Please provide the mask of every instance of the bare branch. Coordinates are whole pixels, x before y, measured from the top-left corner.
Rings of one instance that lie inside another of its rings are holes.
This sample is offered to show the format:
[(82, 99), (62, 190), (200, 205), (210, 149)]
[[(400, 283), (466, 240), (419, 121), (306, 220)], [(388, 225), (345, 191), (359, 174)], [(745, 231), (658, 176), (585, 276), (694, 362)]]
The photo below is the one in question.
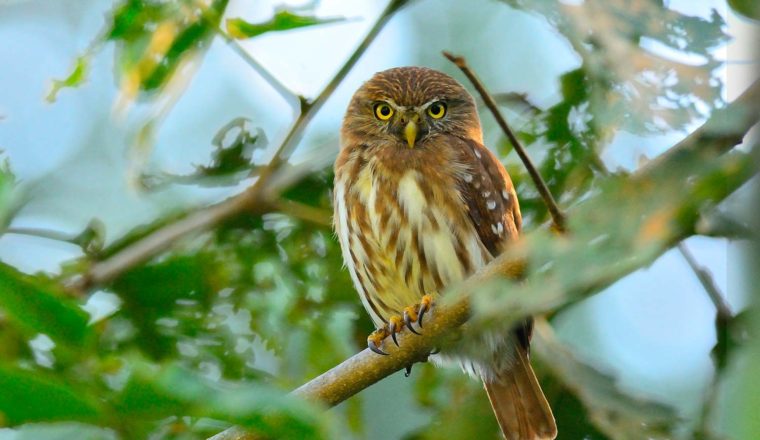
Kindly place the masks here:
[(500, 127), (512, 144), (515, 150), (522, 161), (552, 217), (555, 229), (563, 233), (566, 229), (566, 221), (565, 216), (561, 211), (548, 188), (526, 151), (509, 126), (500, 111), (497, 104), (476, 75), (469, 67), (463, 57), (452, 55), (451, 53), (444, 51), (443, 55), (457, 66), (471, 82), (481, 96), (485, 104), (490, 110)]
[[(673, 178), (682, 178), (685, 171), (674, 173), (684, 161), (699, 159), (698, 163), (717, 164), (708, 176), (693, 176), (695, 180), (715, 178), (717, 173), (725, 177), (723, 187), (715, 188), (712, 194), (696, 191), (685, 197), (662, 200), (650, 208), (651, 212), (642, 212), (638, 222), (642, 234), (632, 234), (627, 240), (635, 240), (636, 245), (627, 242), (636, 253), (623, 261), (608, 261), (601, 269), (577, 278), (571, 285), (541, 284), (541, 292), (536, 292), (536, 286), (523, 284), (499, 285), (499, 291), (508, 307), (498, 307), (499, 325), (507, 328), (525, 316), (544, 313), (595, 293), (635, 270), (652, 262), (668, 249), (695, 232), (699, 207), (704, 203), (722, 200), (756, 174), (751, 162), (744, 154), (720, 157), (750, 129), (758, 115), (757, 97), (760, 92), (760, 82), (756, 84), (715, 118), (731, 117), (735, 124), (720, 137), (712, 131), (713, 119), (644, 168), (631, 176), (630, 183), (638, 189), (633, 191), (626, 187), (631, 200), (638, 202), (651, 200), (658, 191), (657, 180), (642, 185), (643, 179), (667, 176), (666, 182)], [(517, 242), (516, 251), (503, 254), (445, 295), (444, 301), (437, 303), (420, 336), (402, 332), (399, 339), (401, 349), (389, 343), (384, 348), (390, 356), (379, 356), (366, 349), (293, 391), (294, 395), (330, 406), (335, 405), (382, 379), (417, 361), (424, 359), (433, 348), (445, 343), (470, 316), (470, 296), (485, 286), (500, 280), (513, 269), (515, 261), (547, 262), (540, 260), (552, 257), (529, 247), (531, 233), (527, 241)], [(256, 439), (238, 428), (231, 428), (215, 436), (213, 440)], [(613, 203), (608, 197), (621, 197), (618, 193), (608, 195), (601, 193), (591, 197), (588, 202)], [(587, 242), (561, 242), (563, 250), (587, 247)], [(656, 225), (669, 225), (663, 228), (652, 229), (653, 218)], [(572, 235), (561, 240), (574, 240)]]

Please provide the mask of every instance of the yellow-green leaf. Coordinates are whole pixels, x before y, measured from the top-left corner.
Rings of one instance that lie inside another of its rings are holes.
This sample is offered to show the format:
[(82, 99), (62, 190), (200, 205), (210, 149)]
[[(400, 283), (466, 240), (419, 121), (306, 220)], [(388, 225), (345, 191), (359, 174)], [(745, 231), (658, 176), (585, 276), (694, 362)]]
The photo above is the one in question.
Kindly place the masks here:
[(240, 18), (228, 19), (226, 22), (227, 33), (232, 37), (238, 39), (252, 38), (271, 31), (281, 31), (310, 26), (335, 22), (343, 20), (342, 18), (332, 18), (322, 19), (311, 16), (307, 16), (294, 14), (287, 11), (280, 11), (274, 15), (272, 19), (263, 23), (250, 23)]
[(47, 102), (56, 102), (57, 96), (61, 89), (68, 87), (75, 87), (81, 85), (86, 78), (89, 65), (89, 55), (82, 55), (77, 58), (73, 69), (69, 76), (62, 80), (54, 79), (53, 78), (51, 90), (46, 97)]

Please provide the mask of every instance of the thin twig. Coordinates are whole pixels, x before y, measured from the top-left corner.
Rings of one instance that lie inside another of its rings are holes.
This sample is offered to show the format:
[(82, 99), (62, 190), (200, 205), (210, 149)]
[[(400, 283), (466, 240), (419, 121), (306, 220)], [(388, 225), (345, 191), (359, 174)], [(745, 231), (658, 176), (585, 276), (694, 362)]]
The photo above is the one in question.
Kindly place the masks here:
[(228, 219), (245, 211), (260, 215), (272, 210), (272, 201), (277, 199), (283, 187), (269, 188), (270, 177), (285, 163), (290, 152), (298, 144), (305, 128), (315, 113), (331, 95), (392, 15), (410, 0), (391, 0), (372, 28), (335, 76), (314, 101), (310, 103), (300, 97), (302, 110), (268, 165), (264, 168), (256, 182), (243, 193), (195, 212), (140, 239), (106, 260), (94, 263), (88, 271), (70, 285), (71, 290), (81, 291), (110, 282), (123, 273), (146, 261), (155, 255), (168, 249), (180, 238), (190, 233), (206, 230)]
[(41, 238), (69, 243), (71, 244), (78, 245), (76, 241), (77, 235), (73, 235), (58, 231), (40, 228), (22, 227), (9, 227), (4, 233), (11, 234), (22, 235)]
[(555, 229), (560, 232), (566, 231), (566, 221), (565, 216), (558, 206), (547, 186), (529, 157), (526, 151), (511, 129), (502, 115), (495, 101), (475, 74), (468, 66), (465, 59), (460, 56), (456, 56), (444, 50), (443, 55), (457, 66), (471, 82), (481, 96), (485, 104), (492, 113), (500, 127), (512, 144), (515, 150), (522, 161), (552, 217)]
[(713, 352), (713, 361), (715, 365), (715, 371), (706, 391), (701, 413), (701, 421), (694, 434), (697, 439), (713, 439), (715, 435), (709, 423), (711, 413), (714, 406), (718, 390), (719, 373), (723, 369), (728, 353), (728, 339), (729, 329), (733, 314), (709, 271), (698, 263), (684, 242), (680, 242), (677, 247), (680, 253), (700, 282), (716, 308), (715, 322), (716, 336), (716, 343)]
[(299, 104), (300, 96), (289, 89), (270, 72), (246, 51), (239, 42), (230, 36), (221, 28), (217, 28), (217, 34), (228, 43), (228, 46), (250, 66), (254, 70), (279, 94), (293, 107), (295, 111), (300, 111)]
[(695, 259), (685, 243), (679, 243), (677, 248), (691, 269), (695, 274), (715, 306), (717, 315), (719, 320), (729, 320), (734, 316), (729, 305), (728, 305), (709, 271), (700, 265)]

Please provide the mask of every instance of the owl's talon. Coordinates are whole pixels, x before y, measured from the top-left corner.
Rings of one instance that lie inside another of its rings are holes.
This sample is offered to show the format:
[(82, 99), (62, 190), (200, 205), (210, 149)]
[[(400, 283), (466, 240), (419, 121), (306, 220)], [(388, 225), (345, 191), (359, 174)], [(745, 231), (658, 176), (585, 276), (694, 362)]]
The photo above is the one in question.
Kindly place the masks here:
[(406, 323), (398, 316), (394, 316), (389, 319), (388, 330), (392, 339), (396, 346), (400, 346), (397, 340), (397, 333), (401, 331)]
[(419, 305), (419, 309), (417, 323), (421, 329), (423, 322), (423, 318), (426, 312), (430, 310), (433, 300), (431, 295), (427, 294), (422, 297)]
[(412, 364), (405, 366), (405, 377), (409, 377), (411, 373), (412, 369)]
[(380, 348), (384, 339), (388, 336), (388, 332), (384, 327), (375, 331), (368, 336), (367, 340), (368, 348), (375, 353), (381, 355), (389, 355), (385, 352)]
[(414, 334), (420, 335), (422, 334), (416, 331), (412, 325), (413, 322), (417, 320), (417, 315), (415, 311), (414, 312), (414, 307), (407, 307), (404, 311), (403, 316), (403, 320), (407, 328)]
[(440, 353), (440, 349), (438, 348), (434, 348), (428, 355), (428, 356), (433, 355)]

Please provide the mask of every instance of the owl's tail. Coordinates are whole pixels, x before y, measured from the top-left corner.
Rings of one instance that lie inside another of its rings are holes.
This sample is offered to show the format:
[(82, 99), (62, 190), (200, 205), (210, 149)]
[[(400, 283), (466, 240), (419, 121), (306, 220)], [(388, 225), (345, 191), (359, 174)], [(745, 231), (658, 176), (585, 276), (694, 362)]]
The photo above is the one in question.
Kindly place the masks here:
[(557, 429), (551, 409), (542, 391), (530, 364), (525, 350), (518, 346), (517, 350), (516, 363), (503, 371), (497, 373), (493, 381), (483, 383), (502, 432), (506, 440), (547, 440), (554, 439), (557, 435)]

